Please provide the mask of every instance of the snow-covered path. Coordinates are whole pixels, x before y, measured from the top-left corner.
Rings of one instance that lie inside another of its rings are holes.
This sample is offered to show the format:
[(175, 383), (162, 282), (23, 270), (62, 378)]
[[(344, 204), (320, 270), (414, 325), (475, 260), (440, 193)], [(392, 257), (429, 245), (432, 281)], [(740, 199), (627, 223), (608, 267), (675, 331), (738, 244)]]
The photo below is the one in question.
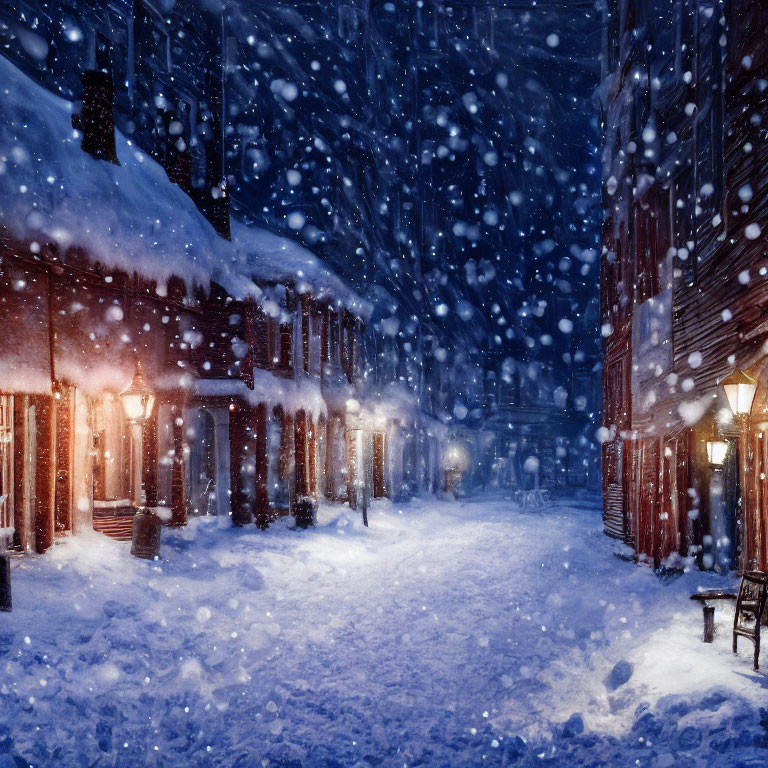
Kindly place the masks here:
[(719, 610), (716, 644), (702, 645), (700, 608), (687, 599), (693, 589), (722, 583), (712, 574), (690, 573), (665, 585), (649, 572), (613, 557), (613, 543), (601, 534), (599, 510), (587, 503), (558, 504), (548, 513), (520, 513), (508, 502), (490, 499), (457, 504), (418, 501), (402, 507), (381, 502), (373, 507), (369, 530), (345, 507), (323, 507), (318, 528), (300, 533), (278, 524), (267, 532), (231, 529), (227, 520), (197, 520), (181, 532), (164, 531), (162, 563), (132, 560), (127, 546), (95, 534), (73, 538), (43, 557), (14, 561), (14, 613), (0, 616), (0, 766), (261, 766), (265, 768), (448, 767), (535, 765), (764, 766), (768, 760), (768, 717), (763, 710), (768, 677), (752, 672), (747, 641), (739, 658), (729, 654), (728, 614)]

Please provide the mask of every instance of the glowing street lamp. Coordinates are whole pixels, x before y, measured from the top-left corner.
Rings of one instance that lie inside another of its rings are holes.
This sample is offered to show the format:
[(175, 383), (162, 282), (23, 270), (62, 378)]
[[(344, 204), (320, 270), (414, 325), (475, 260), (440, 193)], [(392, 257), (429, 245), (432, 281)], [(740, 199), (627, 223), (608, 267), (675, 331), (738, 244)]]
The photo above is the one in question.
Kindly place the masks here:
[(445, 473), (445, 491), (449, 493), (455, 493), (460, 485), (463, 473), (469, 468), (469, 455), (465, 447), (460, 442), (452, 441), (447, 447), (443, 457), (443, 462)]
[(753, 569), (757, 564), (757, 556), (756, 541), (759, 541), (759, 529), (760, 521), (749, 503), (746, 491), (749, 481), (749, 469), (747, 465), (749, 425), (749, 419), (757, 387), (757, 381), (742, 370), (738, 369), (721, 381), (730, 407), (739, 425), (739, 454), (740, 458), (739, 479), (741, 498), (743, 546), (741, 556), (741, 565), (744, 570)]
[(131, 552), (134, 556), (146, 559), (153, 559), (159, 554), (161, 522), (157, 516), (143, 506), (142, 489), (144, 436), (143, 431), (144, 425), (151, 416), (155, 400), (155, 394), (143, 375), (141, 363), (137, 361), (135, 373), (129, 386), (120, 395), (123, 411), (131, 429), (132, 454), (131, 473), (133, 504), (140, 511), (133, 518)]
[(724, 390), (730, 407), (735, 417), (744, 417), (750, 414), (757, 387), (757, 381), (739, 368), (721, 381)]
[(729, 445), (726, 441), (718, 440), (708, 440), (706, 443), (707, 454), (710, 465), (715, 468), (720, 468), (724, 463), (728, 451)]
[(130, 385), (120, 395), (121, 400), (126, 419), (131, 423), (142, 424), (150, 418), (155, 400), (155, 393), (149, 386), (143, 374), (141, 363), (137, 362), (133, 379)]

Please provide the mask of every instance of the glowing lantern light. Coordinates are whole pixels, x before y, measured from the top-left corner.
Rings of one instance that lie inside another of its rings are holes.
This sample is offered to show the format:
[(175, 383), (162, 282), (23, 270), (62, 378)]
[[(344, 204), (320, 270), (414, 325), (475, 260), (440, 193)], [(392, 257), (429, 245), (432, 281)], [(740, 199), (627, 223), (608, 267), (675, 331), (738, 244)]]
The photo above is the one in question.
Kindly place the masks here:
[(737, 369), (721, 382), (733, 414), (738, 417), (747, 416), (751, 411), (752, 405), (757, 387), (757, 381), (742, 370)]
[(469, 456), (464, 446), (455, 442), (449, 445), (444, 457), (445, 468), (450, 471), (455, 471), (461, 473), (466, 471), (469, 466)]
[(126, 418), (130, 422), (139, 424), (148, 420), (151, 415), (155, 400), (155, 395), (143, 375), (141, 364), (137, 362), (135, 374), (129, 387), (120, 394), (121, 401)]
[(729, 445), (726, 441), (718, 440), (708, 440), (706, 443), (707, 453), (709, 462), (711, 466), (719, 467), (723, 465), (728, 451)]

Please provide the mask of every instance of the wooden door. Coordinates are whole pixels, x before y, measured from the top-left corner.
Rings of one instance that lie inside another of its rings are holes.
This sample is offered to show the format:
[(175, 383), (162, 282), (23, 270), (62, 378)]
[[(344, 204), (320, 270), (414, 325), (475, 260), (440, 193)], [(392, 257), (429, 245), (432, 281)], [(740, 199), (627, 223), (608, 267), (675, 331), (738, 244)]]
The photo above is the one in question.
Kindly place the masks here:
[(646, 439), (641, 442), (640, 457), (640, 473), (638, 519), (637, 550), (639, 554), (644, 555), (657, 567), (659, 563), (660, 540), (658, 523), (659, 475), (659, 441), (654, 439)]
[(626, 529), (624, 492), (622, 466), (623, 462), (622, 440), (615, 440), (603, 444), (604, 499), (603, 512), (604, 529), (606, 534), (615, 538), (624, 538)]

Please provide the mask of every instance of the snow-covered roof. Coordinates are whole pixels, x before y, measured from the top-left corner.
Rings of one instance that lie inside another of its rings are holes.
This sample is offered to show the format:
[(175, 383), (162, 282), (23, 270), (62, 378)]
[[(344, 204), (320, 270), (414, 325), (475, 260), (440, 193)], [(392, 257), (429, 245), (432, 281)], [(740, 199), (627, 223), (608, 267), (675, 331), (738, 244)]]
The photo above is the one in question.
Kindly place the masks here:
[(192, 382), (194, 393), (203, 397), (224, 396), (237, 396), (245, 398), (253, 406), (264, 403), (270, 408), (280, 406), (287, 412), (294, 413), (302, 409), (314, 416), (318, 417), (327, 413), (326, 404), (322, 396), (319, 383), (310, 379), (288, 379), (276, 376), (270, 372), (255, 368), (253, 372), (254, 376), (254, 389), (249, 389), (241, 379), (197, 379)]
[(161, 166), (116, 129), (115, 134), (119, 166), (92, 157), (81, 149), (81, 135), (71, 127), (73, 104), (38, 85), (0, 55), (0, 222), (18, 239), (58, 243), (63, 249), (76, 244), (109, 268), (139, 273), (164, 285), (171, 276), (183, 277), (189, 286), (217, 283), (237, 299), (261, 294), (252, 280), (289, 282), (312, 289), (314, 293), (342, 303), (357, 314), (367, 315), (367, 305), (313, 254), (291, 240), (232, 221), (233, 243), (220, 238), (192, 201), (179, 187), (171, 182)]
[(244, 273), (249, 273), (257, 280), (283, 283), (288, 282), (293, 283), (299, 292), (308, 292), (320, 299), (324, 298), (341, 304), (358, 316), (369, 318), (372, 307), (351, 289), (315, 255), (294, 240), (232, 220), (231, 225), (232, 242), (239, 254), (239, 269)]
[(181, 189), (169, 181), (163, 168), (116, 130), (116, 147), (120, 166), (95, 159), (80, 148), (80, 134), (71, 127), (72, 103), (44, 90), (0, 55), (0, 221), (16, 238), (54, 241), (63, 248), (79, 245), (108, 267), (140, 273), (163, 284), (173, 275), (181, 276), (191, 284), (208, 285), (213, 279), (237, 297), (253, 292), (248, 280), (234, 269), (231, 260), (222, 257), (220, 238)]

